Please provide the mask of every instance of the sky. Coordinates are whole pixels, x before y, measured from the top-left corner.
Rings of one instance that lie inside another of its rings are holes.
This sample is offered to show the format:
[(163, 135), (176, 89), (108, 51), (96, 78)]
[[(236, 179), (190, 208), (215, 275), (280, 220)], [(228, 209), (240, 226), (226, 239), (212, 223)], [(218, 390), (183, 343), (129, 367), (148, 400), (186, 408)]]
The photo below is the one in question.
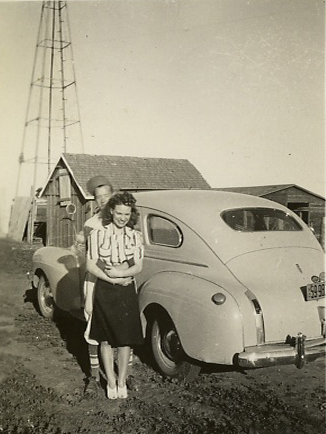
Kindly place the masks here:
[[(325, 197), (325, 4), (323, 0), (96, 0), (90, 1), (67, 1), (84, 149), (85, 153), (143, 157), (186, 158), (197, 168), (212, 187), (228, 187), (279, 184), (295, 184)], [(0, 212), (0, 233), (6, 233), (18, 175), (18, 159), (21, 151), (42, 2), (0, 1), (0, 149), (1, 153), (0, 190), (2, 201)], [(31, 188), (33, 167), (29, 165), (24, 186)], [(82, 152), (79, 140), (67, 148), (67, 152)], [(38, 185), (43, 186), (46, 179), (46, 173), (39, 174)], [(54, 151), (59, 155), (62, 148), (61, 142)]]

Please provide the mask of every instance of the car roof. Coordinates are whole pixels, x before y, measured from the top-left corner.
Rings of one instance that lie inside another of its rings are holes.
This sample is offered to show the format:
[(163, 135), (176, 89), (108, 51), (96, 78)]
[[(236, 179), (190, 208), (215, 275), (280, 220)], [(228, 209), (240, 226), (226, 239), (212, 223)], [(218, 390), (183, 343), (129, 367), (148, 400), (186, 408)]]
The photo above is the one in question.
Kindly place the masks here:
[(202, 211), (214, 209), (217, 213), (229, 209), (247, 207), (260, 207), (279, 208), (283, 209), (285, 208), (275, 202), (255, 196), (239, 193), (209, 190), (165, 190), (163, 191), (151, 191), (134, 193), (137, 200), (137, 205), (157, 209), (176, 216), (183, 220), (190, 214), (199, 214), (199, 205)]
[[(197, 233), (223, 261), (227, 262), (237, 256), (253, 251), (268, 248), (276, 248), (296, 245), (316, 248), (311, 232), (294, 213), (284, 206), (270, 200), (245, 194), (221, 191), (205, 190), (170, 190), (168, 191), (151, 191), (134, 193), (137, 200), (136, 205), (163, 212), (181, 221)], [(229, 227), (219, 216), (223, 211), (245, 207), (262, 207), (282, 210), (292, 216), (302, 227), (304, 231), (280, 232), (275, 232), (266, 236), (267, 232), (239, 232)]]

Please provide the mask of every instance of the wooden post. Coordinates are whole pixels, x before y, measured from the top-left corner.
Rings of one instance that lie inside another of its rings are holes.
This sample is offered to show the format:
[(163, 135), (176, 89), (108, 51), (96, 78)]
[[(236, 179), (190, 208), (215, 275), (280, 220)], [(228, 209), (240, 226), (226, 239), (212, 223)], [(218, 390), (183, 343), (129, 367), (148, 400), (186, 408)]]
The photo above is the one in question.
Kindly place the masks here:
[(28, 222), (27, 233), (27, 242), (31, 244), (33, 243), (34, 227), (35, 220), (36, 214), (36, 205), (34, 187), (32, 187), (31, 190), (30, 199), (31, 197), (30, 204), (30, 209)]

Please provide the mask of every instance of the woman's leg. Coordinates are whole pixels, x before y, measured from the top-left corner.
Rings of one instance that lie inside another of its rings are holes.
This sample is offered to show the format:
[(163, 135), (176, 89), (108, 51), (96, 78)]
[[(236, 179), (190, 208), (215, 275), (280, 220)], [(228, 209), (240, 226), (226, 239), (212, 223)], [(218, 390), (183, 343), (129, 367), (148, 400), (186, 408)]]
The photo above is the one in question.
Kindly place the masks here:
[(107, 378), (108, 384), (110, 388), (115, 388), (116, 386), (116, 376), (114, 370), (114, 352), (111, 346), (108, 342), (101, 342), (101, 354), (104, 367)]
[(118, 386), (120, 387), (124, 387), (126, 383), (127, 373), (130, 354), (130, 348), (129, 346), (125, 346), (123, 347), (119, 347), (118, 350)]

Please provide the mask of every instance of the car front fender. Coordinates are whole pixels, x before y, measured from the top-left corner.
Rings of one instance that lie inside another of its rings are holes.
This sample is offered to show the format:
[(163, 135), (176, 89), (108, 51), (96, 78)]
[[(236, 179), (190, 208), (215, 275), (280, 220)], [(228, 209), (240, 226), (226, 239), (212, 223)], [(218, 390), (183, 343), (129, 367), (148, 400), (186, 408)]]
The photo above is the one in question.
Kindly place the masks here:
[(83, 274), (83, 268), (80, 267), (80, 262), (77, 255), (71, 249), (55, 247), (44, 247), (37, 250), (33, 256), (33, 283), (36, 287), (38, 283), (38, 279), (41, 274), (45, 275), (46, 279), (48, 280), (55, 303), (62, 310), (68, 311), (81, 308), (82, 302), (82, 284), (83, 280), (81, 274)]
[[(185, 352), (189, 357), (209, 363), (232, 364), (234, 355), (243, 350), (243, 328), (242, 319), (239, 307), (234, 297), (222, 287), (210, 281), (188, 274), (176, 272), (162, 272), (155, 275), (142, 285), (139, 296), (140, 308), (143, 321), (147, 311), (153, 306), (158, 306), (166, 311), (173, 321)], [(225, 303), (218, 305), (212, 301), (212, 296), (217, 293), (224, 294)], [(146, 321), (143, 326), (146, 327)]]

